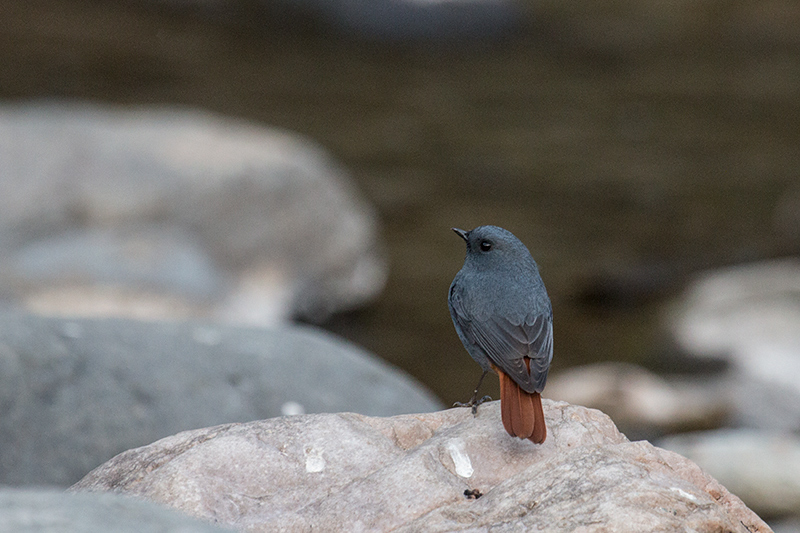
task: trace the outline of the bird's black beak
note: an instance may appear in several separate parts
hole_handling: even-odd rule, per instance
[[[450,229],[460,236],[466,242],[468,242],[468,239],[469,231],[466,231],[455,227]]]

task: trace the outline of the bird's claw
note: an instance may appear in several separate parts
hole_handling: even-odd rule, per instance
[[[453,407],[470,407],[472,412],[473,416],[477,416],[477,408],[482,404],[487,401],[491,401],[493,399],[487,395],[479,399],[474,396],[467,402],[455,402]]]

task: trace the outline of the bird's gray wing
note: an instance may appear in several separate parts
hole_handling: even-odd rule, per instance
[[[489,360],[510,376],[527,392],[541,392],[545,385],[553,353],[553,338],[551,313],[533,313],[518,321],[496,316],[480,316],[480,313],[471,313],[459,291],[452,291],[450,301],[452,314],[466,340],[484,352]],[[524,360],[525,356],[530,359],[530,372]]]

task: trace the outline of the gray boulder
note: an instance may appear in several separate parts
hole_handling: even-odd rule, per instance
[[[731,391],[731,409],[736,424],[750,427],[788,431],[800,431],[800,259],[785,259],[762,263],[733,267],[708,273],[697,280],[688,288],[681,302],[677,304],[669,323],[671,334],[682,351],[694,357],[719,359],[728,362],[729,372],[725,378]]]
[[[320,147],[298,136],[207,113],[166,108],[116,108],[72,104],[42,103],[0,106],[0,300],[47,313],[136,316],[141,318],[210,317],[237,323],[271,324],[295,315],[319,320],[332,312],[355,307],[378,295],[387,276],[374,213],[355,191],[347,173]]]
[[[70,320],[1,313],[0,318],[0,484],[23,485],[40,484],[69,485],[106,460],[123,451],[187,429],[301,413],[351,411],[378,416],[441,409],[441,404],[412,378],[362,350],[316,328],[287,326],[277,329],[250,329],[200,323],[145,323],[122,319],[96,319]]]
[[[233,530],[220,527],[189,517],[182,513],[139,499],[113,494],[68,493],[51,489],[25,490],[0,487],[0,533],[151,533],[220,533]]]
[[[226,425],[185,432],[124,453],[94,470],[70,489],[77,491],[112,491],[141,497],[179,509],[193,516],[252,531],[558,531],[599,530],[621,532],[666,531],[766,533],[770,529],[735,496],[689,460],[645,442],[629,442],[606,416],[597,411],[545,400],[544,405],[549,434],[542,446],[509,437],[502,427],[498,402],[485,403],[474,418],[468,409],[452,409],[434,413],[375,418],[348,413],[310,415]]]

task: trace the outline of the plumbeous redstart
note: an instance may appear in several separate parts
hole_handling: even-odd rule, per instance
[[[552,307],[536,263],[523,243],[507,230],[494,226],[481,226],[469,231],[453,228],[455,232],[465,240],[467,248],[465,262],[450,286],[448,302],[452,319],[459,337],[470,355],[484,370],[470,403],[459,405],[472,407],[474,413],[477,407],[485,398],[477,401],[478,387],[490,368],[498,374],[500,382],[502,422],[507,432],[513,436],[529,439],[535,443],[542,443],[547,436],[540,394],[544,388],[553,353]]]

